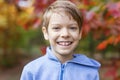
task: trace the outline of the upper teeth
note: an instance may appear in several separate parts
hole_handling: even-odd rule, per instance
[[[71,44],[71,42],[69,41],[61,41],[63,42],[59,42],[57,43],[63,46],[67,46]]]

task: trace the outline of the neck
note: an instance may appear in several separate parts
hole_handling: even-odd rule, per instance
[[[67,61],[71,60],[73,58],[73,54],[72,53],[68,54],[63,54],[55,52],[53,49],[51,49],[53,53],[58,59],[62,64],[66,62]]]
[[[56,55],[55,53],[55,55],[59,60],[62,64],[72,59],[74,57],[71,55],[62,55],[60,54]]]

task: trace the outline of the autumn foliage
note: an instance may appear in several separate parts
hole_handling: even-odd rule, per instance
[[[119,46],[120,40],[120,3],[119,1],[115,2],[106,2],[108,3],[98,1],[90,0],[92,1],[88,0],[83,0],[82,2],[84,3],[82,4],[81,3],[78,5],[82,11],[83,11],[85,19],[84,28],[84,34],[86,35],[90,32],[92,32],[92,35],[95,40],[99,40],[100,39],[104,36],[105,38],[99,43],[98,44],[96,47],[97,50],[105,50],[109,45],[109,44],[114,46],[115,48],[118,44]],[[83,5],[81,6],[79,6],[79,5]]]
[[[101,42],[100,41],[96,47],[97,50],[102,50],[106,49],[109,45],[109,44],[115,46],[117,46],[120,42],[120,2],[119,0],[115,2],[116,1],[111,1],[107,2],[99,0],[95,1],[96,0],[70,0],[74,2],[83,13],[84,17],[84,22],[83,37],[87,36],[91,31],[92,33],[93,39],[98,40],[102,38],[104,34],[105,37]],[[39,13],[43,11],[44,11],[44,10],[47,6],[54,1],[56,0],[35,0],[35,12]],[[37,3],[40,2],[42,3]]]
[[[23,41],[21,40],[23,37],[23,32],[31,30],[37,30],[39,27],[41,23],[42,17],[42,15],[44,11],[54,0],[0,0],[0,48],[3,49],[3,55],[5,52],[5,56],[7,53],[7,49],[8,51],[11,46],[12,48],[12,49],[15,53],[14,49],[17,47],[22,47],[20,46]],[[95,40],[93,41],[99,41],[95,47],[96,50],[100,51],[105,50],[111,45],[119,50],[120,50],[120,10],[120,1],[118,0],[78,0],[72,0],[70,1],[74,2],[83,14],[84,18],[83,33],[83,38],[87,37],[90,33],[92,33],[91,38]],[[20,1],[24,1],[30,4],[27,6],[21,6],[19,5]],[[20,27],[24,29],[22,33],[19,29],[19,28]],[[93,43],[92,41],[91,43]]]

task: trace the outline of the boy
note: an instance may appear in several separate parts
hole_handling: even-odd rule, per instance
[[[79,42],[79,41],[81,38],[82,31],[82,27],[83,19],[81,14],[77,8],[74,4],[67,0],[60,0],[55,2],[49,6],[45,13],[43,17],[42,29],[44,36],[46,40],[49,40],[50,45],[47,49],[46,55],[35,60],[26,65],[23,70],[20,80],[99,80],[99,75],[98,70],[100,66],[100,64],[96,61],[85,56],[80,54],[74,54],[74,50]]]

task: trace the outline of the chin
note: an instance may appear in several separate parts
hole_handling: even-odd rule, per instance
[[[59,51],[59,54],[64,55],[69,55],[74,53],[70,53],[74,51]]]

